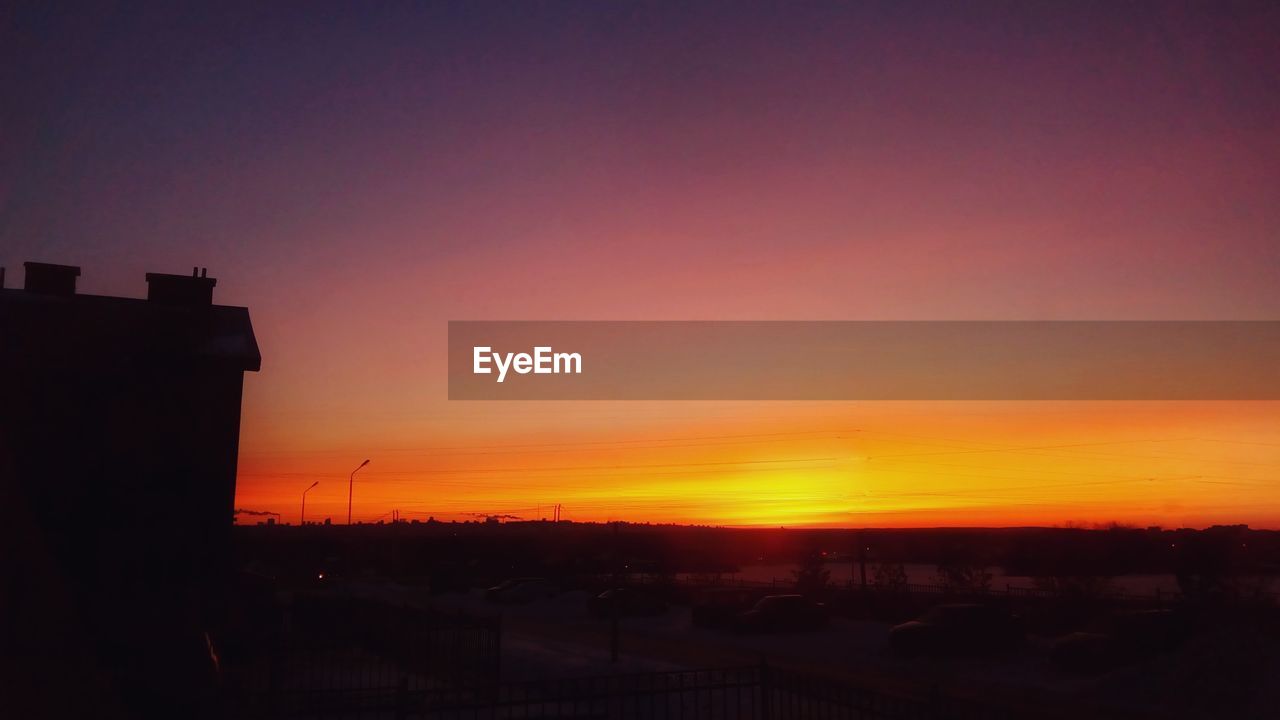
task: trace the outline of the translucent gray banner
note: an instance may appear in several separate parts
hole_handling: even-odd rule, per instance
[[[1280,400],[1280,321],[692,321],[454,321],[449,323],[449,398],[455,400]]]

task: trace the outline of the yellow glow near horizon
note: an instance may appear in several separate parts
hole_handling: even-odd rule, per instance
[[[688,523],[741,526],[869,526],[1042,525],[1115,522],[1191,526],[1241,522],[1262,527],[1280,526],[1280,422],[1280,403],[959,403],[599,404],[559,404],[557,431],[549,433],[536,413],[512,413],[499,402],[447,430],[433,429],[431,443],[405,439],[399,447],[330,449],[322,438],[281,453],[247,446],[242,455],[237,506],[279,512],[285,521],[296,521],[298,492],[314,479],[322,482],[307,500],[310,517],[344,517],[348,469],[366,454],[375,460],[356,477],[355,518],[366,522],[387,519],[393,509],[408,519],[471,519],[488,515],[549,518],[558,502],[566,519]]]

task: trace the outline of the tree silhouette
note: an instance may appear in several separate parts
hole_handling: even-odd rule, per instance
[[[822,552],[816,549],[811,549],[802,556],[798,567],[793,573],[797,592],[808,595],[820,594],[828,588],[830,580],[830,572],[826,565],[825,557]]]

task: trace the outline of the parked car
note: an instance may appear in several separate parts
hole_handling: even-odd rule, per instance
[[[611,617],[615,613],[620,617],[650,617],[660,615],[667,611],[667,603],[655,595],[632,588],[614,588],[601,593],[589,600],[589,610],[597,617]]]
[[[554,584],[544,578],[512,578],[488,589],[485,594],[486,599],[491,602],[507,604],[524,604],[558,595],[558,590]]]
[[[1158,609],[1116,613],[1090,632],[1073,632],[1057,639],[1051,647],[1050,660],[1056,667],[1076,672],[1102,672],[1123,664],[1142,660],[1158,654],[1172,651],[1180,645],[1190,632],[1190,626],[1183,615],[1171,609]]]
[[[980,654],[1007,650],[1021,643],[1024,637],[1020,619],[1002,608],[979,604],[947,604],[934,607],[919,618],[893,627],[889,636],[889,649],[898,654],[909,656],[924,654]]]
[[[740,632],[774,632],[814,630],[824,627],[828,622],[828,612],[824,606],[798,594],[772,595],[761,598],[751,609],[736,615],[733,624],[733,630]]]
[[[1109,634],[1097,632],[1072,632],[1055,639],[1050,648],[1050,662],[1060,669],[1076,672],[1102,672],[1113,668],[1122,662],[1115,654],[1113,639]]]
[[[713,628],[726,628],[731,626],[738,615],[744,611],[750,609],[761,596],[761,590],[743,588],[716,588],[700,590],[693,598],[691,605],[691,619],[695,626]]]

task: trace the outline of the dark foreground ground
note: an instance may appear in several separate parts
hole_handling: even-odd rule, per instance
[[[747,533],[700,528],[515,527],[438,524],[433,527],[357,527],[344,537],[339,528],[242,528],[242,563],[294,616],[292,635],[330,636],[338,625],[361,637],[371,613],[338,610],[310,631],[297,618],[309,595],[347,602],[354,598],[406,612],[406,627],[464,621],[469,639],[462,647],[454,634],[400,696],[401,706],[416,707],[446,684],[431,673],[464,687],[500,683],[506,694],[562,691],[565,679],[624,675],[636,682],[687,682],[681,671],[711,668],[773,668],[833,682],[889,703],[882,709],[840,705],[853,714],[842,715],[816,691],[805,690],[790,717],[927,717],[943,701],[973,711],[963,717],[1135,717],[1168,718],[1271,717],[1280,700],[1280,631],[1267,568],[1275,535],[1238,528],[1207,532],[1110,529],[1106,531],[895,531],[852,533]],[[981,602],[1018,618],[1025,632],[1014,647],[987,652],[980,641],[965,651],[907,656],[890,651],[890,628],[942,603]],[[730,590],[748,604],[756,597],[800,589],[828,608],[831,621],[820,630],[747,634],[695,624],[691,607]],[[1110,657],[1064,667],[1056,648],[1074,634],[1104,634],[1107,620],[1151,613],[1178,617],[1178,637],[1143,638]],[[1062,572],[1110,550],[1107,572],[1165,573],[1177,579],[1179,591],[1144,596],[1116,592],[1092,575]],[[780,708],[761,707],[759,690],[725,690],[733,684],[693,674],[694,696],[710,682],[720,692],[755,697],[750,711],[712,704],[636,715],[624,696],[619,717],[779,717]],[[653,616],[620,618],[615,639],[611,621],[589,611],[590,601],[600,591],[628,584],[662,600],[666,610]],[[958,582],[985,565],[956,558],[956,549],[1036,580],[1036,588],[965,588]],[[794,561],[793,577],[744,587],[731,581],[732,560]],[[507,577],[543,576],[554,591],[526,602],[493,602],[483,590]],[[940,581],[931,585],[896,584],[885,570],[897,560],[937,564]],[[405,666],[402,658],[368,692],[393,693]],[[833,562],[852,564],[842,583],[808,576]],[[507,717],[578,717],[535,710],[524,701],[506,707]],[[338,717],[382,716],[343,712],[333,702],[317,701],[316,714]],[[874,548],[871,562],[846,549],[856,540]],[[672,562],[675,543],[698,539],[682,561]],[[467,699],[467,711],[481,717],[484,693]],[[869,568],[867,586],[854,582],[861,562]],[[428,633],[412,644],[440,645],[440,635]],[[389,634],[417,638],[414,632],[392,629]],[[591,717],[614,717],[613,710],[598,710]]]

